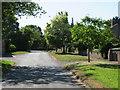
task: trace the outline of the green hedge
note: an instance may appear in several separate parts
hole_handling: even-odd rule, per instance
[[[14,65],[14,62],[12,61],[4,60],[0,59],[0,69],[2,72],[3,73],[7,72],[10,67]]]

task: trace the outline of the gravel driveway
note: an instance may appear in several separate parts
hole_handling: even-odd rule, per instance
[[[2,84],[3,88],[83,88],[83,84],[77,83],[76,79],[73,78],[72,75],[65,70],[63,68],[60,63],[55,60],[51,57],[49,53],[40,51],[31,51],[31,53],[19,55],[15,55],[15,57],[11,58],[16,64],[15,66],[8,71],[8,73],[4,74],[3,77]]]

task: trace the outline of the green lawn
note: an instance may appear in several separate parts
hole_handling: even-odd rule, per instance
[[[6,60],[0,59],[0,64],[3,66],[0,66],[0,71],[1,69],[3,73],[7,71],[10,67],[14,65],[14,62]]]
[[[76,71],[74,72],[78,73],[78,76],[84,78],[86,77],[95,81],[97,81],[101,83],[101,84],[106,86],[108,88],[118,88],[118,70],[120,70],[120,66],[114,64],[110,64],[101,62],[97,63],[99,62],[95,62],[88,64],[90,63],[83,62],[85,63],[76,63],[70,64],[65,66],[66,69]]]
[[[10,54],[16,54],[14,55],[21,54],[25,54],[30,52],[24,51],[15,51],[17,52],[13,52]]]
[[[82,56],[73,54],[65,54],[59,53],[51,52],[49,53],[57,59],[57,60],[62,61],[72,61],[83,60],[87,60],[87,57],[86,56]]]

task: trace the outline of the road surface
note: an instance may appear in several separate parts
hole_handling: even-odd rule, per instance
[[[4,74],[3,77],[2,84],[3,88],[83,88],[83,84],[78,83],[72,76],[72,75],[65,70],[61,66],[57,61],[52,58],[49,53],[40,51],[31,51],[31,53],[19,55],[17,55],[11,59],[17,64],[15,66],[8,71],[8,73]]]

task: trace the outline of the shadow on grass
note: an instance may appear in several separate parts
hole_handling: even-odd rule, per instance
[[[92,70],[97,70],[95,68],[90,66],[89,68],[88,65],[83,65],[81,66],[77,66],[78,69],[77,70],[87,71]],[[80,68],[83,67],[85,68]]]
[[[10,84],[15,85],[20,83],[29,84],[48,84],[53,82],[58,81],[65,83],[69,83],[71,85],[75,86],[78,84],[74,84],[77,82],[72,79],[70,79],[71,75],[65,74],[64,74],[66,71],[59,67],[34,67],[18,66],[14,66],[16,67],[12,67],[11,70],[8,71],[8,73],[3,75],[3,80],[1,81],[6,82],[8,83],[6,84]],[[4,87],[4,84],[3,85]]]
[[[89,77],[93,75],[92,73],[89,73],[85,74],[85,76]]]
[[[104,68],[108,68],[115,69],[120,69],[120,65],[112,64],[96,64],[96,66]]]
[[[80,55],[80,54],[68,53],[56,53],[54,54],[63,55]]]

